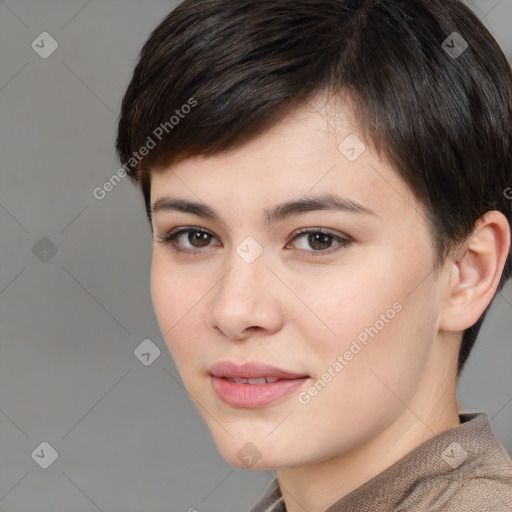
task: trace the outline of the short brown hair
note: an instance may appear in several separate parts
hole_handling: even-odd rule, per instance
[[[141,186],[150,222],[150,173],[193,155],[213,155],[239,147],[278,123],[293,109],[322,91],[336,97],[344,94],[351,99],[358,126],[366,142],[387,159],[427,210],[436,256],[435,268],[439,268],[451,249],[471,234],[478,219],[489,210],[501,211],[512,225],[512,202],[505,192],[512,183],[512,70],[494,38],[468,7],[458,0],[184,0],[156,27],[143,47],[122,103],[116,145],[117,153],[131,180]],[[459,374],[477,337],[490,303],[478,321],[464,332],[458,364]],[[499,283],[498,292],[511,274],[512,258],[510,251]],[[139,149],[150,146],[149,139],[156,145],[141,157]]]

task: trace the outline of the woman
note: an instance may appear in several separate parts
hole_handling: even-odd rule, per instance
[[[455,0],[185,0],[158,25],[144,46],[123,100],[116,148],[132,181],[141,186],[154,239],[151,284],[152,298],[159,325],[185,385],[226,461],[240,468],[276,471],[276,480],[252,511],[507,511],[512,509],[512,462],[492,432],[486,413],[464,414],[457,409],[456,384],[494,296],[510,276],[512,203],[505,192],[512,182],[512,74],[506,59],[489,32],[463,3]]]

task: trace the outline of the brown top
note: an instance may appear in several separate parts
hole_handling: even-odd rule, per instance
[[[512,512],[512,461],[492,432],[487,413],[459,414],[461,424],[438,434],[420,445],[382,472],[329,507],[325,512]],[[278,481],[274,480],[261,500],[249,512],[286,512]]]

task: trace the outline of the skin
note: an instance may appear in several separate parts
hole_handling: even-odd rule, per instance
[[[290,114],[283,122],[239,149],[208,158],[193,157],[152,173],[151,202],[167,196],[205,203],[219,214],[223,222],[183,212],[160,211],[152,217],[154,237],[151,290],[157,320],[186,388],[212,434],[220,453],[234,466],[247,468],[236,453],[250,441],[261,456],[250,469],[276,469],[288,511],[320,512],[385,469],[427,439],[459,424],[456,390],[456,361],[463,330],[474,323],[494,296],[510,243],[507,219],[498,212],[488,212],[465,243],[455,249],[438,272],[433,272],[433,245],[422,206],[388,163],[378,158],[370,146],[352,163],[337,148],[349,134],[358,134],[347,103],[339,105],[334,115],[319,97]],[[251,409],[228,406],[212,390],[208,368],[215,362],[227,360],[236,362],[261,361],[293,372],[309,374],[310,379],[297,391],[268,406]],[[261,212],[277,203],[322,193],[334,193],[367,206],[375,215],[338,211],[308,211],[283,220],[269,228]],[[339,372],[333,372],[333,363],[350,348],[352,341],[397,302],[403,307]],[[202,227],[212,235],[201,242],[184,233],[176,242],[198,254],[178,253],[157,238],[178,227]],[[293,239],[298,228],[321,228],[352,241],[347,247],[333,239],[309,244],[307,233]],[[248,235],[259,243],[264,252],[250,265],[235,250]],[[312,386],[330,367],[333,379],[305,405],[297,397]]]

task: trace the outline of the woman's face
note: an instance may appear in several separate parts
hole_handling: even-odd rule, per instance
[[[434,350],[443,292],[443,278],[433,274],[433,249],[422,207],[391,167],[362,145],[346,112],[339,109],[337,119],[309,105],[291,114],[284,122],[238,150],[208,158],[191,158],[152,176],[154,246],[151,281],[152,298],[159,325],[188,393],[209,427],[221,454],[235,467],[262,469],[306,465],[347,453],[380,435],[398,421],[414,421],[432,405],[429,387],[436,371]],[[188,227],[166,244],[159,238]],[[186,211],[185,203],[200,203],[202,210]]]

